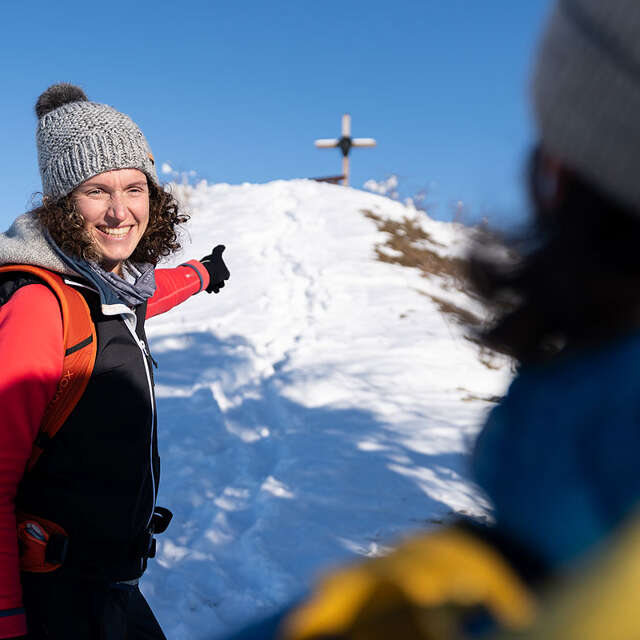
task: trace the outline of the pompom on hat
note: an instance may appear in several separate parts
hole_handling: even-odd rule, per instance
[[[89,101],[82,89],[72,84],[60,83],[50,87],[38,98],[35,108],[38,123],[36,138],[39,165],[44,195],[57,199],[68,194],[83,182],[96,175],[110,170],[132,168],[142,171],[155,183],[159,183],[151,150],[142,132],[128,116],[107,105]]]
[[[557,0],[540,43],[533,78],[533,101],[542,147],[556,159],[640,215],[640,0]]]

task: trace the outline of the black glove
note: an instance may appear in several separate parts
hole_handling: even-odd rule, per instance
[[[225,281],[229,279],[230,273],[225,264],[222,258],[222,254],[225,249],[225,245],[217,245],[210,254],[200,259],[201,264],[207,269],[210,280],[209,284],[205,290],[209,293],[218,293],[220,289],[225,286]]]

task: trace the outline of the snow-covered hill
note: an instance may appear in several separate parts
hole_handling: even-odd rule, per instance
[[[486,506],[466,478],[465,454],[492,397],[503,392],[510,372],[504,361],[481,359],[452,316],[442,314],[443,300],[472,311],[475,304],[445,277],[423,278],[420,271],[375,259],[393,255],[380,221],[416,217],[435,251],[444,258],[464,254],[468,234],[460,226],[436,222],[389,199],[348,188],[299,180],[258,185],[177,187],[192,215],[183,259],[205,255],[216,243],[224,243],[232,278],[219,295],[200,294],[178,308],[147,323],[152,350],[160,366],[156,373],[163,471],[159,502],[175,511],[174,522],[159,541],[159,553],[144,579],[143,588],[171,640],[212,637],[299,595],[319,569],[356,554],[375,555],[408,530],[430,526],[453,511],[481,513]]]

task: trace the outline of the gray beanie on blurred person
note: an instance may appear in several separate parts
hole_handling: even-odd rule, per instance
[[[132,168],[142,171],[157,184],[158,180],[154,159],[144,135],[131,119],[108,105],[90,102],[80,87],[65,83],[50,86],[39,98],[35,106],[36,114],[39,120],[36,135],[39,167],[43,186],[43,195],[56,198],[67,195],[83,182],[96,175],[110,170]]]
[[[614,199],[640,212],[640,0],[557,0],[540,44],[533,80],[534,107],[543,149],[562,163],[600,188]]]

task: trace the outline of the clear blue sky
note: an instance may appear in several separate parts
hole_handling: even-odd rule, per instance
[[[39,94],[53,82],[68,81],[82,85],[91,100],[109,103],[132,116],[147,136],[159,165],[165,162],[180,170],[194,170],[209,182],[264,182],[275,179],[339,174],[340,152],[314,148],[314,138],[339,136],[341,113],[351,112],[353,136],[377,138],[379,147],[352,151],[352,185],[360,188],[366,180],[397,173],[404,196],[427,187],[436,218],[450,218],[454,200],[464,199],[471,216],[488,215],[493,221],[514,220],[521,205],[522,164],[533,138],[527,96],[527,84],[533,48],[550,5],[550,0],[491,0],[483,3],[472,0],[269,0],[197,0],[189,2],[78,2],[36,2],[3,5],[0,45],[4,71],[1,103],[0,227],[4,228],[29,205],[31,194],[40,188],[34,140],[36,120],[32,108]]]

